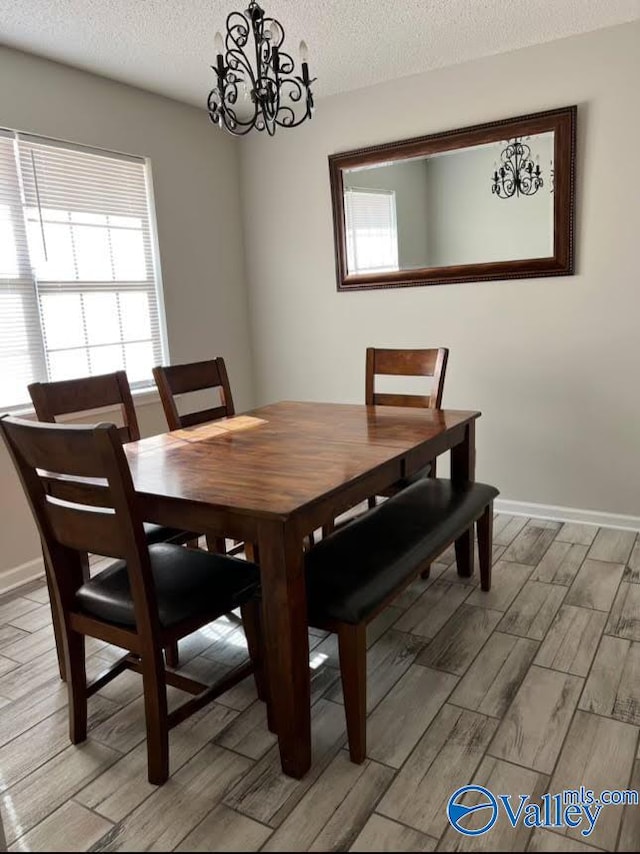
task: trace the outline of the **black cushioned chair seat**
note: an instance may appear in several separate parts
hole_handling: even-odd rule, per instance
[[[398,587],[415,575],[423,565],[433,559],[454,539],[461,535],[482,513],[485,508],[499,493],[494,487],[476,482],[456,488],[446,479],[422,479],[361,516],[323,540],[306,554],[307,594],[310,621],[323,623],[329,620],[357,624],[364,620]]]
[[[151,523],[144,523],[144,531],[146,540],[148,545],[168,542],[177,539],[183,540],[187,536],[185,531]]]
[[[160,623],[165,629],[186,619],[209,613],[221,615],[232,610],[249,599],[259,589],[259,571],[255,564],[226,556],[216,555],[171,544],[158,544],[148,547],[156,591]],[[118,625],[135,626],[135,619],[127,569],[124,561],[119,561],[81,586],[76,595],[77,606],[82,612]]]

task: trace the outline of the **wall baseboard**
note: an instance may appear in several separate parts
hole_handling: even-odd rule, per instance
[[[41,557],[7,570],[0,572],[0,595],[10,592],[16,588],[33,581],[44,579],[45,574],[43,558]]]
[[[635,531],[640,531],[640,516],[630,516],[599,511],[595,511],[525,502],[497,499],[494,504],[497,512],[512,515],[532,517],[554,521],[569,522],[619,529]]]

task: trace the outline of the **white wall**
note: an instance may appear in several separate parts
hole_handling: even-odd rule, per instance
[[[533,155],[539,155],[544,185],[533,195],[500,199],[491,189],[494,165],[506,143],[478,146],[429,158],[427,162],[427,179],[429,206],[429,234],[431,250],[431,266],[442,266],[553,256],[553,198],[549,164],[553,159],[553,133],[539,134],[530,140]]]
[[[248,325],[239,194],[238,147],[233,139],[212,127],[203,111],[37,57],[0,47],[0,126],[151,157],[171,361],[178,362],[224,355],[239,410],[253,403],[251,352]],[[0,449],[0,588],[7,570],[38,558],[39,548],[35,529],[6,453]],[[166,429],[158,402],[139,406],[140,426],[146,435]]]
[[[319,101],[314,120],[295,130],[279,132],[273,140],[255,136],[242,142],[243,205],[257,388],[260,401],[294,398],[335,401],[362,401],[364,394],[364,352],[367,345],[412,346],[448,345],[452,350],[444,400],[445,406],[483,410],[478,429],[478,475],[498,485],[504,498],[640,516],[640,413],[638,329],[640,302],[640,201],[628,171],[640,133],[640,23],[635,23],[424,74]],[[579,104],[577,180],[577,276],[571,277],[337,293],[327,157],[330,153],[572,104]]]

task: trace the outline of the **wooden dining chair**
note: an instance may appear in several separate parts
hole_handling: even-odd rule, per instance
[[[186,364],[166,366],[158,366],[153,369],[153,375],[158,389],[168,425],[171,431],[203,423],[225,417],[232,417],[235,413],[234,404],[225,364],[222,356],[210,360]],[[211,390],[218,395],[217,405],[201,410],[180,415],[178,410],[176,398],[182,395],[203,390]]]
[[[448,348],[416,349],[391,349],[367,348],[366,353],[365,388],[365,405],[370,406],[392,406],[440,409],[441,404],[449,352]],[[422,377],[429,381],[423,394],[394,393],[376,391],[376,380],[378,376]],[[391,485],[380,494],[385,497],[390,497],[423,477],[436,477],[436,460],[434,459],[417,471]],[[323,527],[323,536],[327,536],[334,530],[334,523],[330,522]],[[376,496],[371,496],[368,500],[369,509],[376,506]],[[423,575],[427,577],[430,569],[426,566]]]
[[[114,373],[46,383],[37,382],[27,386],[39,422],[55,423],[60,416],[79,415],[105,408],[119,408],[123,424],[117,430],[122,443],[140,440],[140,432],[130,387],[126,372],[119,371]],[[144,523],[145,536],[148,543],[167,542],[197,546],[198,534],[150,523]],[[60,639],[60,620],[54,612],[53,621],[56,638],[61,678],[65,680],[64,661]],[[168,662],[173,666],[178,666],[177,649],[167,649]],[[85,573],[88,578],[89,571],[87,555],[85,565]]]
[[[126,372],[120,371],[108,374],[47,383],[36,382],[27,387],[39,421],[55,423],[58,417],[72,415],[82,416],[86,413],[99,409],[119,407],[124,425],[117,428],[119,437],[123,443],[140,440],[140,432],[136,413]],[[189,543],[197,544],[197,534],[150,523],[144,523],[145,534],[149,545],[156,542]]]
[[[153,374],[160,396],[169,430],[173,431],[227,417],[232,417],[235,413],[232,393],[224,360],[221,356],[209,360],[178,365],[158,366],[153,369]],[[180,415],[177,398],[183,395],[203,391],[213,392],[214,398],[214,406]],[[244,552],[249,560],[257,560],[257,547],[252,544],[246,543],[233,546],[230,553]],[[218,537],[208,540],[209,550],[227,554],[225,539]]]
[[[266,697],[260,666],[259,570],[250,562],[165,543],[147,544],[129,468],[116,426],[104,423],[95,427],[40,424],[5,416],[0,421],[0,429],[21,481],[36,521],[51,574],[52,591],[62,622],[62,637],[68,684],[70,739],[76,745],[87,738],[87,699],[127,668],[142,674],[147,735],[148,777],[151,783],[162,784],[169,775],[168,731],[254,671],[260,697]],[[251,658],[211,687],[164,668],[162,649],[239,606],[241,611]],[[91,684],[87,684],[85,664],[85,636],[99,639],[130,651]],[[88,581],[84,576],[81,556],[89,551],[112,557],[117,561]],[[172,711],[168,712],[166,686],[171,685],[194,696]]]
[[[54,423],[59,416],[72,415],[81,415],[85,412],[110,407],[120,409],[123,425],[117,430],[122,442],[140,440],[140,432],[130,387],[125,370],[108,374],[46,383],[37,382],[29,385],[28,390],[39,421]]]
[[[387,349],[367,348],[366,355],[365,390],[365,405],[410,407],[440,409],[442,400],[449,350],[445,348],[421,349]],[[376,378],[379,376],[425,377],[430,380],[428,394],[405,394],[376,392]],[[423,468],[389,487],[381,494],[387,497],[396,493],[411,483],[425,476],[436,477],[436,459]],[[375,496],[369,499],[369,507],[375,506]]]
[[[443,393],[446,370],[449,352],[448,348],[426,349],[388,349],[366,348],[365,397],[365,405],[431,408],[440,409]],[[425,377],[431,380],[427,394],[405,394],[376,392],[376,376],[384,376]]]

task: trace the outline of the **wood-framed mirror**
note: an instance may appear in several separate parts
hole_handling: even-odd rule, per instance
[[[574,273],[574,248],[573,244],[576,106],[563,108],[331,155],[329,161],[334,223],[337,282],[339,291],[565,275]]]

